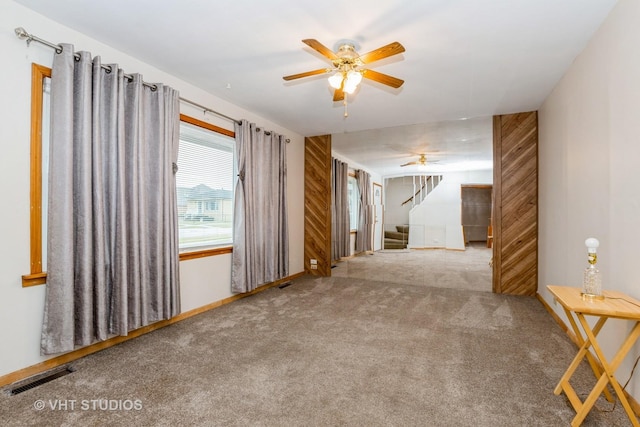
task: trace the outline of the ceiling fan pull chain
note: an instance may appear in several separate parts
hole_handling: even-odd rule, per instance
[[[348,116],[347,99],[348,96],[346,92],[344,95],[343,103],[344,107],[344,118],[347,118]]]

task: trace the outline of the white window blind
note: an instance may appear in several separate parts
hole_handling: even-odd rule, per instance
[[[349,206],[350,228],[352,230],[357,230],[358,226],[359,204],[360,196],[356,178],[350,175],[348,177],[348,200]]]
[[[42,266],[42,271],[46,271],[47,265],[47,230],[48,224],[47,220],[48,212],[48,187],[49,165],[50,131],[51,103],[50,105],[51,92],[51,78],[47,77],[43,78],[42,118],[41,123],[42,127],[41,144],[41,201],[41,222]]]
[[[181,251],[224,245],[232,244],[233,192],[235,181],[234,160],[234,139],[223,134],[185,122],[181,122],[178,161],[178,171],[176,175],[178,214],[179,222],[179,245]]]

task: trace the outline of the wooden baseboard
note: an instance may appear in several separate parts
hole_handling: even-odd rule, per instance
[[[210,310],[260,292],[298,278],[304,276],[304,271],[272,283],[261,286],[248,293],[233,295],[229,297],[189,311],[180,314],[170,319],[157,322],[129,332],[128,336],[115,336],[111,338],[52,358],[42,362],[2,376],[0,376],[0,387],[16,382],[58,367],[94,353],[140,336]]]
[[[579,345],[577,338],[573,332],[564,322],[557,314],[553,309],[542,297],[539,293],[536,293],[536,297],[542,304],[556,322],[561,328],[568,336],[573,343],[577,346]]]
[[[564,322],[555,312],[549,304],[542,297],[539,293],[536,293],[536,297],[542,304],[559,326],[563,329],[570,339],[575,345],[579,347],[578,341],[575,335]],[[636,416],[640,416],[640,403],[637,402],[634,397],[629,394],[625,389],[623,391],[630,405]],[[596,363],[599,365],[599,369],[604,372],[604,370],[598,360],[594,358]]]

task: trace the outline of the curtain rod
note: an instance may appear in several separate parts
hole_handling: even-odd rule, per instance
[[[213,110],[209,108],[189,100],[182,97],[180,97],[180,101],[191,105],[203,110],[203,111],[212,113],[228,120],[239,124],[241,123],[241,121],[228,116]]]
[[[33,41],[40,43],[54,49],[57,53],[61,53],[64,49],[61,45],[52,43],[27,32],[23,27],[19,27],[15,29],[16,36],[20,39],[26,40],[27,46]],[[227,116],[184,98],[180,97],[180,100],[204,110],[210,112],[234,122],[240,123],[240,121]],[[155,89],[156,85],[144,82],[142,83],[146,86]],[[102,65],[102,68],[108,71],[112,71],[110,67],[106,65]],[[132,77],[133,76],[126,74],[123,75],[131,81]],[[79,60],[80,55],[74,52],[74,56]]]
[[[26,40],[27,46],[29,46],[32,41],[36,41],[53,49],[59,54],[63,51],[63,47],[59,44],[55,44],[35,36],[29,33],[22,27],[18,27],[14,30],[17,38]],[[145,82],[143,82],[143,85],[155,90],[157,87],[156,85]],[[108,72],[111,72],[112,70],[110,66],[102,64],[100,67]],[[126,78],[130,81],[133,80],[133,76],[125,73],[124,76]],[[77,53],[73,53],[74,57],[78,60],[80,59],[80,55]]]
[[[203,110],[203,111],[212,113],[228,120],[236,123],[241,124],[241,121],[228,116],[213,110],[209,108],[197,103],[184,98],[180,97],[180,101],[186,103]],[[269,135],[272,133],[269,131],[264,131],[265,135]],[[285,141],[288,143],[291,141],[287,138]],[[256,129],[260,132],[260,127]]]
[[[202,105],[187,99],[180,97],[180,101],[186,103],[203,110],[203,111],[212,113],[228,120],[236,123],[241,124],[241,121],[239,120],[218,112]],[[265,135],[269,135],[272,133],[269,131],[264,131]],[[285,141],[288,143],[291,141],[287,138]],[[260,127],[256,129],[260,132]]]
[[[63,50],[62,46],[40,38],[29,33],[22,27],[18,27],[14,30],[16,35],[19,39],[26,40],[27,46],[33,41],[40,43],[54,49],[57,53],[61,53]],[[205,111],[239,124],[241,123],[241,121],[233,118],[187,99],[180,96],[180,101],[189,104]],[[143,82],[144,85],[154,90],[158,87],[156,85],[145,82]],[[111,68],[106,65],[101,65],[102,68],[110,72]],[[128,74],[123,74],[126,79],[133,80],[132,76]],[[79,60],[80,55],[74,52],[74,56]],[[286,139],[286,143],[290,143],[290,139]],[[270,132],[266,131],[265,134],[270,135]]]

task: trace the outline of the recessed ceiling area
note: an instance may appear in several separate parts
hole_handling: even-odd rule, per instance
[[[386,177],[420,174],[436,174],[444,172],[491,169],[493,152],[492,117],[476,118],[401,126],[349,133],[332,134],[332,149],[339,154],[346,157],[380,175]],[[422,154],[426,154],[427,166],[413,165],[402,167],[401,165],[410,162],[417,161]]]

